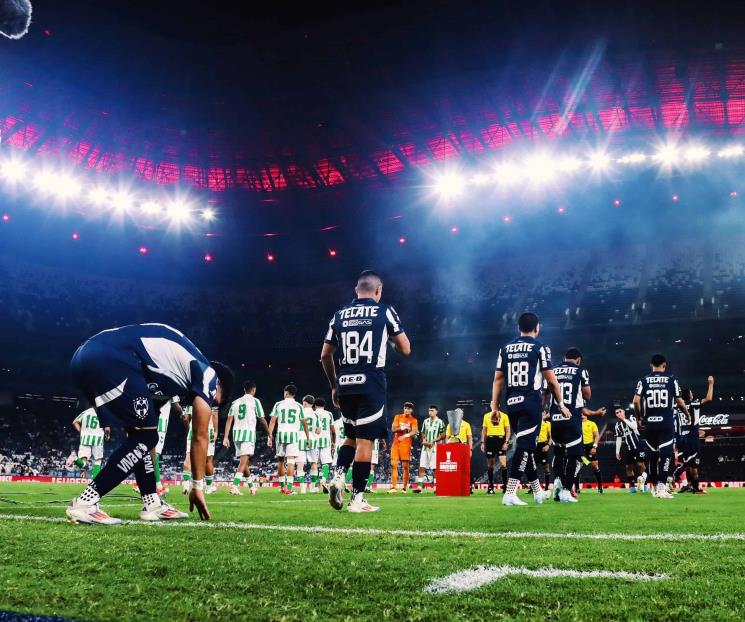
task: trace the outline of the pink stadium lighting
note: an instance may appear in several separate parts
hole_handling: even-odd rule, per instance
[[[510,223],[511,221],[511,217],[508,215],[507,215],[503,217],[503,222],[506,223]]]
[[[557,209],[557,212],[560,214],[564,214],[566,210],[565,207],[561,206]]]
[[[268,253],[266,257],[267,261],[271,263],[272,262],[274,262],[276,258],[274,254],[270,253]]]
[[[5,222],[9,222],[11,218],[9,214],[3,214],[2,217],[2,221]]]
[[[671,197],[673,202],[677,202],[679,199],[679,195],[675,194]]]
[[[402,236],[399,239],[399,243],[401,244],[405,244],[407,240],[406,237]]]
[[[453,226],[452,228],[451,226],[451,233],[456,234],[459,232],[459,228],[457,226]]]
[[[213,256],[210,254],[208,253],[204,255],[204,261],[207,263],[211,263],[213,260]]]
[[[613,201],[613,205],[616,206],[620,206],[622,202],[621,201],[620,199],[614,199]]]
[[[334,249],[329,249],[329,251],[328,252],[330,257],[332,257],[332,258],[337,256],[337,251]]]
[[[80,236],[78,232],[73,232],[71,237],[73,238],[71,239],[76,241],[80,239]]]
[[[139,248],[139,252],[141,255],[145,255],[148,254],[149,250],[148,247],[144,246],[140,246]]]
[[[737,191],[731,191],[729,196],[732,198],[736,198],[738,195]]]

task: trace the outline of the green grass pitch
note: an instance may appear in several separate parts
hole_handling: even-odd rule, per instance
[[[210,527],[192,520],[166,526],[131,524],[115,527],[91,527],[47,520],[64,518],[64,504],[58,503],[79,493],[81,485],[0,484],[0,609],[94,621],[193,620],[581,620],[745,620],[745,489],[716,489],[707,496],[680,495],[669,501],[612,490],[603,495],[586,490],[577,505],[553,503],[514,508],[503,508],[500,496],[487,497],[483,492],[470,498],[438,498],[433,495],[370,495],[383,508],[379,514],[356,515],[330,510],[323,495],[284,497],[276,490],[262,489],[256,497],[231,497],[224,488],[209,498],[213,521]],[[514,574],[469,592],[432,594],[423,589],[435,579],[482,565],[667,574],[669,578],[654,583],[602,578],[539,578]],[[135,520],[140,506],[126,487],[102,505],[114,516]],[[670,534],[660,539],[622,540],[612,534]],[[723,534],[730,534],[727,539],[682,538],[681,534]],[[288,530],[283,526],[336,528],[340,531]],[[182,509],[187,505],[180,493],[168,499]],[[568,534],[598,534],[596,539],[578,539]],[[526,532],[554,533],[555,538]],[[463,534],[437,534],[440,529]]]

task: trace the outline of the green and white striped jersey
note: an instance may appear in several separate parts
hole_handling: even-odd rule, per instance
[[[421,427],[421,436],[422,440],[431,443],[435,441],[439,436],[445,432],[446,427],[444,422],[440,419],[436,417],[433,419],[428,417],[423,423]]]
[[[104,430],[100,427],[100,423],[94,408],[89,408],[78,415],[75,420],[80,423],[81,427],[80,434],[80,445],[91,446],[100,446],[104,444]]]
[[[158,433],[165,433],[167,432],[170,416],[171,408],[172,404],[179,403],[179,398],[175,396],[162,405],[159,410],[159,416],[158,420],[157,429]]]
[[[324,409],[319,409],[315,410],[318,421],[318,427],[320,428],[321,432],[318,439],[318,448],[320,449],[330,447],[331,441],[331,428],[333,425],[333,415]]]
[[[243,442],[256,443],[256,426],[258,418],[264,418],[264,412],[261,403],[258,399],[251,395],[246,394],[234,401],[231,405],[228,417],[233,417],[232,437],[234,442]]]
[[[187,435],[187,440],[191,442],[192,436],[192,423],[191,419],[192,413],[192,406],[184,406],[183,409],[184,414],[188,416],[190,420],[189,427]],[[210,418],[209,425],[209,442],[211,443],[215,441],[215,432],[212,418]]]
[[[318,421],[316,413],[313,408],[307,407],[303,407],[303,418],[307,423],[309,431],[309,436],[310,442],[306,437],[304,428],[301,421],[298,432],[299,437],[298,442],[298,448],[302,451],[318,448],[318,435],[315,433],[318,426]]]
[[[286,444],[298,442],[298,431],[301,424],[301,420],[303,408],[298,402],[291,398],[286,398],[276,403],[272,411],[271,417],[277,417],[277,433],[276,442]]]
[[[335,444],[336,452],[341,447],[346,439],[346,436],[342,419],[340,416],[338,419],[334,420],[333,425],[335,429],[336,433],[336,440]]]

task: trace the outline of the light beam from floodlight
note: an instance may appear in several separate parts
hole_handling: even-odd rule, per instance
[[[444,199],[453,199],[458,197],[464,193],[465,185],[463,178],[455,172],[446,172],[436,178],[434,187],[437,194]]]
[[[622,164],[635,164],[644,162],[647,158],[646,154],[639,152],[633,152],[629,154],[618,159],[618,162]]]
[[[142,203],[141,208],[142,212],[149,215],[156,215],[161,212],[162,209],[160,204],[151,200],[149,200]]]
[[[589,164],[592,170],[596,172],[606,171],[610,166],[612,161],[610,157],[606,153],[601,151],[596,151],[598,152],[591,153],[588,159]]]
[[[688,162],[696,163],[704,160],[711,154],[710,150],[702,146],[695,145],[688,148],[685,152],[685,157]]]
[[[120,190],[113,194],[111,198],[111,205],[116,211],[125,212],[132,208],[134,199],[131,194],[124,190]]]
[[[745,148],[739,145],[735,145],[720,150],[717,155],[721,158],[734,158],[742,156],[745,152]]]
[[[211,222],[216,218],[216,214],[215,209],[207,207],[209,208],[205,208],[202,212],[202,218],[207,222]]]
[[[19,160],[13,159],[8,159],[0,165],[0,175],[8,182],[15,183],[21,180],[24,176],[26,172],[26,165]]]
[[[103,187],[98,187],[92,189],[88,194],[88,198],[89,202],[96,206],[103,206],[107,201],[109,196],[107,191]]]

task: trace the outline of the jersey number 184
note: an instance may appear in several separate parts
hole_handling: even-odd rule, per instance
[[[346,331],[341,333],[343,357],[341,363],[343,365],[354,365],[358,364],[361,357],[366,357],[368,364],[372,362],[373,357],[372,336],[372,331],[366,331],[361,338],[359,331]]]

